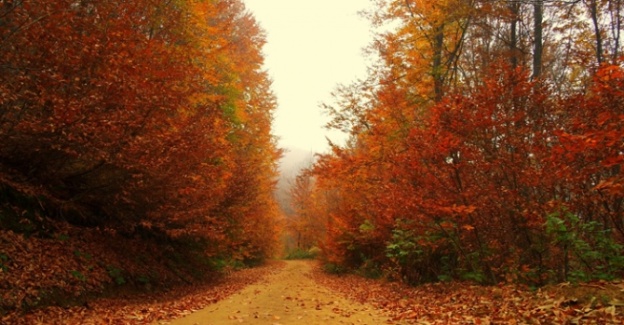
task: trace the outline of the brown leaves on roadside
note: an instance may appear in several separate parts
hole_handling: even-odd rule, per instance
[[[246,286],[261,280],[268,274],[283,266],[278,263],[270,263],[265,266],[238,271],[233,273],[223,280],[216,283],[201,285],[191,285],[175,288],[175,291],[147,294],[142,294],[131,297],[123,297],[90,301],[87,306],[80,306],[68,308],[52,307],[43,309],[24,315],[17,313],[12,313],[0,318],[0,323],[7,324],[98,324],[150,324],[156,321],[174,319],[191,313],[223,299]]]
[[[624,322],[624,284],[620,282],[604,283],[600,286],[589,284],[571,285],[565,288],[561,286],[549,286],[533,291],[526,287],[519,285],[480,286],[464,282],[429,284],[416,287],[411,287],[400,283],[366,279],[355,275],[339,276],[329,275],[317,268],[312,275],[316,281],[350,298],[364,303],[368,303],[390,314],[393,320],[419,324],[581,324],[589,323],[598,324],[610,323],[617,324]]]

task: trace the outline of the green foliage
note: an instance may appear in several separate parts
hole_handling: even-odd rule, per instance
[[[73,277],[81,281],[82,282],[86,282],[86,276],[82,273],[79,271],[75,270],[71,270],[70,273]]]
[[[615,241],[610,230],[601,223],[596,221],[587,221],[566,210],[547,215],[545,226],[546,231],[551,237],[553,244],[561,250],[563,281],[587,281],[599,279],[608,280],[614,280],[624,268],[624,256],[622,256],[623,246]]]
[[[308,251],[308,253],[314,255],[315,257],[321,254],[322,252],[322,251],[319,247],[313,246]]]
[[[124,271],[121,269],[111,265],[106,266],[106,267],[108,274],[114,281],[117,285],[122,285],[126,283],[126,280],[123,275]]]
[[[360,225],[359,230],[362,233],[366,233],[371,232],[375,230],[375,226],[374,225],[371,221],[367,219]]]
[[[398,220],[396,228],[392,230],[392,241],[386,245],[386,255],[395,265],[397,274],[392,276],[396,276],[410,283],[416,283],[421,281],[421,272],[418,268],[419,265],[424,265],[426,257],[424,247],[417,243],[423,238],[420,236],[416,236],[411,230],[403,229],[403,223]]]
[[[421,246],[420,248],[417,244],[419,237],[413,235],[412,231],[400,229],[392,230],[392,240],[386,247],[386,256],[394,260],[401,265],[407,265],[410,260],[416,259],[424,253]]]
[[[285,259],[289,260],[308,259],[314,259],[318,256],[319,252],[320,252],[318,248],[314,247],[310,248],[312,249],[306,250],[299,248],[297,248],[291,251],[286,254]]]
[[[0,253],[0,270],[1,268],[2,272],[6,272],[8,271],[8,267],[7,263],[9,260],[9,256],[4,253]]]
[[[74,253],[75,256],[79,258],[83,258],[88,261],[90,261],[92,259],[92,255],[88,253],[83,252],[79,250],[75,250]]]
[[[230,259],[228,262],[227,266],[232,269],[234,270],[238,270],[247,268],[248,266],[249,265],[245,264],[245,261],[236,259]]]
[[[211,269],[221,273],[226,274],[234,270],[238,270],[247,268],[248,266],[244,261],[235,259],[219,257],[220,258],[214,258],[209,261],[209,265]]]
[[[222,258],[214,258],[216,259],[212,259],[210,265],[211,269],[221,272],[222,271],[228,266],[228,261]]]
[[[346,273],[346,271],[347,271],[345,267],[337,263],[325,263],[323,266],[323,270],[328,273],[333,274],[337,274],[337,275]]]
[[[461,275],[462,279],[479,283],[483,283],[487,280],[485,276],[482,272],[478,271],[466,271],[468,272],[463,272]]]
[[[409,222],[399,220],[392,232],[392,239],[386,246],[386,256],[394,265],[394,272],[398,274],[389,274],[393,277],[398,277],[409,283],[414,284],[437,281],[448,281],[453,278],[450,265],[455,261],[454,255],[449,247],[448,233],[431,230],[425,232],[421,235],[417,235]]]
[[[136,280],[140,283],[144,285],[146,285],[150,284],[151,280],[149,276],[147,275],[141,274],[143,275],[139,275]]]
[[[355,273],[367,278],[376,279],[381,278],[383,275],[382,268],[381,270],[381,265],[377,262],[371,259],[366,259],[358,269]]]

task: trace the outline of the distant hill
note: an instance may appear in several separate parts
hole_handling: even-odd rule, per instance
[[[276,197],[283,211],[288,214],[290,210],[289,196],[288,193],[291,185],[300,171],[305,168],[309,167],[314,161],[314,157],[315,153],[311,151],[298,148],[284,148],[284,154],[279,165],[280,175],[277,186],[276,193]]]
[[[313,162],[315,153],[309,150],[305,150],[298,148],[284,148],[284,155],[280,161],[280,173],[284,176],[295,176],[301,169],[309,167]]]

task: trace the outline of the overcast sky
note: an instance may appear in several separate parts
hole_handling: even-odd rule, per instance
[[[331,101],[330,93],[338,83],[349,83],[366,75],[366,60],[361,51],[371,41],[368,20],[359,16],[358,12],[370,5],[370,0],[245,0],[246,6],[267,33],[267,43],[264,48],[266,68],[273,81],[273,88],[278,100],[278,105],[273,126],[274,134],[280,138],[279,145],[285,148],[296,148],[318,152],[326,151],[328,147],[324,137],[328,136],[334,141],[341,141],[340,135],[330,134],[322,127],[328,119],[319,107],[319,103]]]

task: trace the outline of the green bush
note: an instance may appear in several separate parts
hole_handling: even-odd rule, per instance
[[[452,272],[450,264],[453,262],[453,254],[446,234],[434,231],[427,231],[423,234],[417,234],[411,229],[411,223],[400,220],[397,220],[397,225],[392,231],[392,240],[387,243],[385,253],[392,266],[389,276],[414,285],[429,282],[439,281],[442,279],[447,280],[452,277]]]
[[[308,253],[314,255],[315,257],[319,256],[322,252],[322,250],[318,247],[314,246],[308,250]]]
[[[595,221],[587,221],[566,210],[548,215],[544,225],[547,233],[551,238],[553,245],[561,250],[560,273],[563,281],[569,281],[612,280],[618,277],[624,269],[624,258],[622,254],[624,247],[616,242],[612,235],[612,231],[599,222]]]
[[[364,262],[358,269],[356,273],[364,277],[373,279],[377,279],[383,277],[383,273],[379,264],[371,259],[368,259],[364,261]]]
[[[70,273],[73,277],[81,281],[82,282],[86,282],[86,277],[82,272],[75,270],[71,270]]]
[[[123,270],[110,265],[109,264],[106,268],[109,276],[112,278],[117,285],[122,285],[126,283],[126,280],[123,275]]]
[[[346,269],[342,266],[338,264],[332,263],[326,263],[325,265],[324,263],[323,270],[326,272],[332,274],[342,274],[346,273]]]
[[[9,256],[3,253],[0,253],[0,268],[3,272],[7,272],[8,270],[8,264]]]
[[[318,248],[313,247],[309,250],[306,250],[298,248],[291,251],[286,254],[285,259],[289,260],[308,259],[312,259],[316,258],[316,257],[320,251]]]

